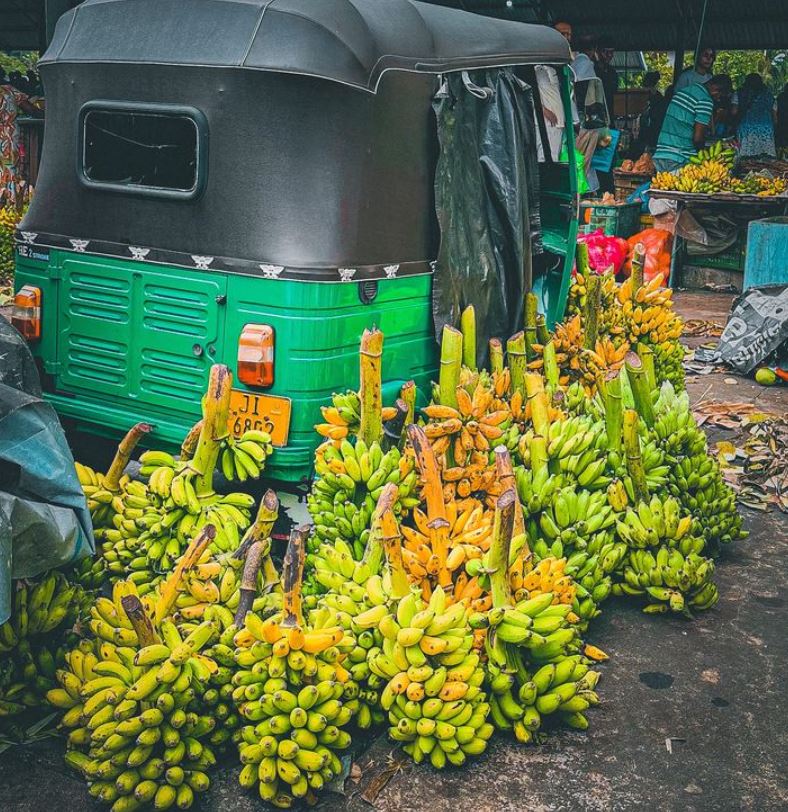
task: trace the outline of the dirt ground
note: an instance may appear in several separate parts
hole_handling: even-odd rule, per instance
[[[589,732],[555,731],[542,746],[521,747],[499,735],[486,754],[464,769],[440,773],[402,761],[397,749],[381,735],[357,756],[344,792],[324,794],[318,808],[335,812],[416,812],[449,810],[559,812],[638,810],[687,812],[749,810],[764,812],[788,809],[788,708],[784,678],[788,640],[788,580],[785,563],[788,552],[788,522],[779,512],[757,513],[744,508],[745,525],[752,535],[725,552],[716,569],[721,598],[718,606],[694,620],[643,615],[635,605],[611,599],[592,627],[591,640],[610,654],[599,688],[603,703],[592,712]],[[0,811],[9,812],[77,811],[99,809],[88,797],[83,783],[67,772],[62,761],[62,743],[50,740],[33,746],[13,748],[0,756]],[[786,413],[788,388],[766,388],[727,372],[694,377],[687,382],[692,399],[756,403],[765,411]],[[196,808],[200,812],[262,809],[261,803],[238,789],[235,764],[230,762],[215,774],[212,788]],[[687,293],[677,295],[677,307],[685,318],[725,323],[731,296]],[[725,439],[726,431],[715,428],[711,439]],[[691,347],[707,341],[707,337],[686,340]]]

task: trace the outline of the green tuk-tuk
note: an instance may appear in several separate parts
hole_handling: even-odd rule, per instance
[[[17,234],[15,324],[31,343],[47,398],[63,417],[94,433],[117,437],[140,419],[156,425],[149,439],[159,447],[178,444],[198,416],[210,365],[224,362],[234,373],[232,429],[268,428],[278,448],[267,471],[276,480],[295,483],[310,475],[320,404],[358,378],[358,337],[374,324],[385,333],[384,394],[390,403],[403,382],[412,379],[426,395],[438,365],[431,294],[441,239],[436,213],[435,176],[440,153],[433,99],[448,76],[462,74],[471,85],[479,71],[512,67],[524,85],[536,88],[535,65],[551,65],[559,78],[567,122],[571,120],[568,44],[550,28],[496,20],[410,0],[203,0],[189,4],[167,0],[88,0],[60,18],[53,41],[40,63],[47,99],[45,142],[35,198]],[[550,322],[561,316],[567,296],[577,224],[575,163],[553,163],[548,156],[538,171],[543,256],[533,273],[533,287]],[[545,132],[537,94],[537,126]]]

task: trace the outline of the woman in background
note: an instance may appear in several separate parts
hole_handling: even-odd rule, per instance
[[[776,156],[775,141],[776,103],[775,97],[765,85],[760,75],[753,73],[747,76],[740,90],[732,99],[733,105],[732,111],[738,122],[738,138],[740,142],[740,155],[746,157],[761,155]]]

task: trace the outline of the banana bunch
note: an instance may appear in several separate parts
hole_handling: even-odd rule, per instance
[[[436,455],[440,457],[450,451],[455,465],[463,468],[469,463],[472,452],[489,452],[508,428],[511,416],[508,409],[491,410],[495,397],[495,390],[479,379],[471,394],[463,385],[456,388],[457,407],[433,403],[422,410],[428,421],[424,429]]]
[[[325,422],[315,425],[316,432],[329,440],[338,442],[358,433],[361,420],[361,403],[359,393],[348,389],[345,393],[333,393],[331,406],[321,406],[321,412]],[[383,407],[381,411],[383,422],[392,419],[396,414],[397,409],[390,407]]]
[[[486,720],[489,708],[483,688],[484,674],[479,654],[472,650],[474,637],[468,622],[468,610],[461,602],[448,606],[446,592],[438,586],[432,593],[428,604],[411,590],[390,608],[384,604],[377,605],[354,620],[360,628],[378,628],[383,637],[382,649],[370,653],[369,665],[372,672],[387,681],[380,698],[381,707],[388,713],[390,739],[404,743],[404,751],[418,763],[427,760],[438,770],[448,765],[462,766],[467,757],[482,754],[494,729]]]
[[[452,574],[471,560],[480,559],[489,548],[494,514],[478,499],[468,498],[461,501],[453,500],[446,503],[448,547],[447,568]],[[417,583],[428,576],[436,576],[438,572],[438,561],[431,544],[432,534],[427,514],[418,507],[413,509],[411,517],[415,527],[409,527],[404,524],[400,528],[403,538],[403,560],[410,576]]]
[[[347,654],[346,665],[350,675],[345,689],[347,697],[351,692],[358,703],[354,720],[356,727],[366,729],[385,721],[378,704],[383,683],[382,679],[371,671],[369,660],[371,651],[382,646],[382,637],[376,628],[363,629],[356,625],[355,618],[375,606],[387,603],[388,597],[384,582],[379,573],[381,562],[381,550],[377,543],[369,545],[363,562],[355,561],[350,548],[344,541],[338,540],[334,545],[322,543],[315,554],[308,555],[308,562],[313,571],[313,578],[328,592],[320,597],[320,607],[328,607],[342,627],[356,641]]]
[[[663,287],[665,280],[664,275],[660,273],[655,276],[635,292],[634,299],[634,304],[649,307],[659,307],[672,308],[672,288]],[[631,275],[618,287],[616,293],[617,304],[620,308],[627,301],[633,302],[632,287],[632,280]]]
[[[664,542],[676,546],[692,531],[693,521],[689,515],[681,515],[681,508],[677,500],[670,497],[663,499],[655,495],[651,497],[650,502],[642,501],[627,508],[625,512],[618,514],[616,521],[616,533],[620,540],[635,549],[654,547]]]
[[[70,582],[62,572],[53,570],[34,579],[15,581],[10,618],[0,626],[0,717],[16,715],[27,709],[43,706],[45,693],[55,686],[55,672],[63,663],[63,645],[69,641],[71,626],[87,613],[88,596],[80,584]]]
[[[665,382],[655,402],[655,421],[652,431],[654,438],[665,451],[666,461],[670,462],[667,488],[684,509],[690,512],[694,520],[693,532],[701,534],[709,544],[727,543],[747,536],[742,529],[742,520],[736,509],[734,491],[723,481],[718,462],[709,455],[705,435],[695,422],[686,392],[676,393],[671,383]]]
[[[653,178],[651,184],[652,188],[667,191],[678,191],[678,175],[672,172],[664,171],[662,172],[657,172]]]
[[[11,652],[25,639],[45,636],[72,626],[82,613],[87,596],[80,585],[69,582],[64,574],[56,570],[51,570],[36,579],[22,580],[14,582],[13,604],[10,618],[0,626],[0,654]]]
[[[78,478],[84,492],[94,528],[112,527],[114,514],[113,501],[119,492],[106,488],[104,475],[85,465],[75,461],[75,466]],[[123,475],[120,479],[121,492],[129,480],[128,475]]]
[[[105,562],[100,554],[94,557],[85,557],[81,559],[72,567],[68,571],[68,578],[74,582],[79,584],[82,588],[88,591],[93,591],[98,589],[106,582],[106,569]],[[94,538],[97,538],[97,531],[94,530]]]
[[[257,430],[247,430],[237,438],[229,436],[223,440],[219,457],[222,473],[227,480],[244,482],[248,479],[258,479],[264,469],[267,459],[274,452],[270,434]]]
[[[524,465],[516,467],[515,472],[516,489],[525,515],[535,515],[545,509],[551,502],[556,492],[566,484],[566,478],[560,474],[551,474],[547,465],[536,469]],[[527,446],[521,445],[521,452],[530,463]]]
[[[736,158],[736,152],[734,148],[726,145],[720,140],[710,146],[702,149],[689,159],[689,164],[694,165],[700,165],[710,161],[716,162],[729,169],[732,168]]]
[[[682,333],[683,324],[680,318],[674,314],[672,310],[663,305],[643,305],[627,300],[622,304],[622,311],[625,318],[628,332],[628,339],[632,345],[643,339],[652,345],[656,345],[678,341]]]
[[[496,727],[501,730],[511,730],[518,741],[525,743],[533,741],[542,724],[543,718],[554,715],[565,724],[575,729],[587,730],[588,722],[585,712],[591,707],[599,703],[599,698],[595,690],[600,673],[592,670],[579,654],[563,656],[530,672],[525,667],[521,659],[517,656],[514,673],[498,668],[490,675],[491,707],[491,717]]]
[[[617,347],[625,343],[624,327],[619,299],[619,286],[615,280],[615,274],[608,271],[597,275],[601,278],[600,295],[600,308],[598,316],[598,327],[600,335],[608,336]],[[567,314],[572,316],[582,313],[587,304],[587,281],[583,274],[577,271],[573,275],[567,305]]]
[[[654,436],[641,427],[640,433],[641,451],[641,459],[643,466],[647,485],[650,491],[658,491],[666,485],[670,471],[669,458],[664,452]],[[635,500],[633,483],[627,469],[625,455],[622,450],[610,450],[608,454],[608,471],[615,477],[607,488],[608,501],[615,511],[621,511],[627,506],[628,502]]]
[[[662,382],[668,381],[678,390],[684,389],[685,381],[684,361],[685,351],[683,345],[678,342],[663,342],[653,346],[656,381]]]
[[[444,498],[447,504],[473,496],[494,502],[494,497],[500,494],[500,488],[494,465],[490,463],[490,454],[473,451],[466,467],[458,466],[444,468],[441,473]],[[516,427],[512,427],[516,432],[515,443],[519,436]],[[440,459],[445,462],[445,456]]]
[[[562,386],[567,386],[578,379],[586,386],[596,385],[594,375],[589,370],[584,342],[585,335],[580,314],[576,314],[566,321],[556,325],[551,338],[556,354],[556,360],[560,371],[559,382]],[[541,370],[544,365],[543,355],[544,345],[536,342],[532,347],[538,357],[528,363],[528,368],[532,370]]]
[[[287,625],[281,615],[264,620],[253,612],[247,613],[244,627],[235,634],[236,671],[232,679],[234,699],[243,722],[238,743],[242,767],[239,779],[241,786],[248,789],[256,788],[261,798],[279,808],[288,808],[299,798],[315,803],[315,794],[343,770],[337,752],[350,746],[351,736],[344,729],[353,717],[356,701],[344,698],[350,674],[340,662],[344,657],[337,645],[352,645],[352,638],[345,644],[345,631],[338,625],[332,625],[336,616],[326,609],[312,613],[313,626]]]
[[[554,603],[555,595],[551,592],[544,592],[532,598],[526,598],[509,607],[496,608],[489,612],[486,619],[490,626],[486,640],[487,651],[490,661],[504,667],[506,663],[505,643],[527,650],[525,655],[531,664],[550,662],[573,653],[580,649],[581,641],[578,629],[568,618],[573,607],[566,603]]]
[[[642,595],[651,602],[645,606],[644,613],[660,613],[669,611],[689,613],[691,609],[700,610],[710,608],[718,601],[717,587],[711,580],[714,570],[714,562],[693,552],[683,555],[677,548],[664,545],[655,550],[632,550],[623,572],[623,581],[620,586],[623,593],[631,595]]]
[[[323,540],[332,543],[339,538],[351,545],[355,559],[361,559],[369,537],[371,519],[378,498],[387,483],[397,484],[399,491],[398,510],[414,507],[419,501],[414,494],[418,481],[418,474],[414,471],[412,457],[402,455],[396,446],[384,453],[377,441],[368,447],[359,439],[354,445],[344,439],[338,447],[326,442],[317,449],[315,460],[316,480],[307,501],[309,511],[315,523],[315,530],[310,551],[314,551]]]
[[[204,792],[210,784],[207,772],[215,763],[215,756],[204,740],[216,726],[216,719],[193,712],[194,686],[207,681],[218,665],[199,652],[216,632],[211,623],[204,623],[184,639],[171,621],[164,621],[151,642],[143,646],[119,600],[123,591],[134,594],[126,584],[109,601],[116,622],[111,641],[103,637],[81,643],[66,655],[67,667],[56,672],[60,686],[47,693],[49,703],[64,711],[62,726],[69,731],[66,763],[86,777],[92,797],[111,805],[113,812],[136,809],[148,804],[159,811],[174,806],[184,809],[192,805],[196,793]]]
[[[51,640],[42,641],[26,639],[21,639],[10,654],[6,654],[0,661],[0,718],[17,715],[28,709],[44,706],[46,692],[57,685],[55,678],[57,669],[63,666],[65,651],[63,645],[55,646],[55,642]]]
[[[606,491],[576,490],[575,486],[566,486],[557,491],[550,503],[539,515],[538,520],[532,519],[529,524],[538,526],[539,530],[548,544],[558,541],[567,552],[586,548],[596,542],[595,537],[601,534],[602,538],[597,543],[612,540],[616,516],[609,503]],[[532,533],[535,538],[537,531]]]

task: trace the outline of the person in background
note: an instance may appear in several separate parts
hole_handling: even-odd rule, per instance
[[[765,85],[761,76],[755,72],[747,75],[741,88],[732,98],[732,112],[734,121],[738,122],[737,134],[740,144],[739,155],[743,157],[762,155],[776,156],[775,139],[775,129],[777,122],[777,103],[775,97]]]
[[[619,78],[618,73],[611,63],[615,54],[615,49],[609,39],[603,37],[599,40],[595,65],[595,73],[602,83],[608,112],[612,121],[614,114],[614,98],[619,86]]]
[[[564,139],[566,123],[565,114],[560,91],[560,83],[555,68],[543,65],[536,65],[535,72],[546,132],[553,160],[558,161]],[[566,22],[557,22],[554,27],[567,40],[571,49],[572,25]],[[573,125],[576,132],[578,128],[579,122],[576,108],[573,101],[572,106]],[[544,160],[543,147],[540,140],[538,145],[539,155],[539,160]]]
[[[682,90],[694,84],[705,84],[711,79],[713,66],[716,56],[716,50],[709,48],[704,48],[699,54],[695,66],[684,70],[680,74],[676,83],[676,91]]]
[[[0,71],[0,205],[8,200],[15,201],[19,177],[20,145],[20,132],[17,120],[20,111],[32,115],[40,115],[39,111],[29,102],[27,96],[14,87],[4,72]]]
[[[657,147],[653,157],[657,171],[674,171],[682,166],[703,147],[711,124],[715,103],[731,92],[730,77],[720,75],[713,77],[705,84],[694,84],[675,92],[666,112],[664,121],[658,138]]]
[[[658,71],[651,71],[646,73],[643,82],[643,86],[649,94],[646,106],[640,118],[640,125],[639,136],[642,143],[642,151],[647,151],[653,153],[656,147],[658,137],[673,90],[672,86],[667,90],[664,96],[657,88],[661,76]]]
[[[599,79],[596,74],[594,63],[596,55],[596,39],[590,35],[585,35],[577,39],[578,49],[571,65],[574,76],[575,101],[579,117],[580,125],[576,140],[576,148],[583,153],[585,171],[590,189],[594,193],[600,186],[595,170],[591,169],[591,162],[605,124],[599,117],[602,112],[599,108],[604,96]]]

